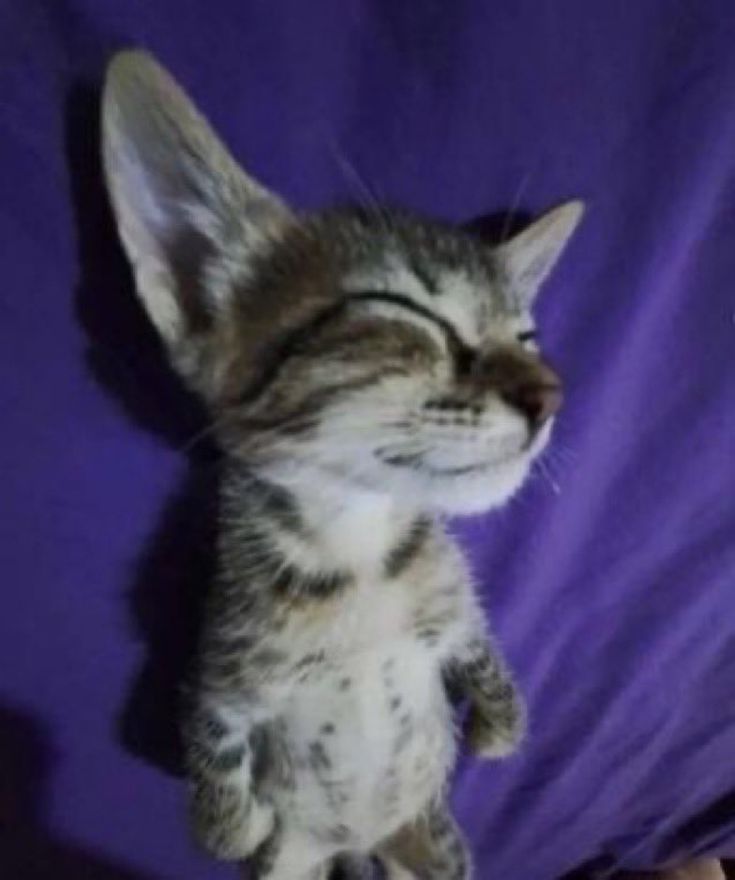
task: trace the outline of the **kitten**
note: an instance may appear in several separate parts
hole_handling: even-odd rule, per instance
[[[318,880],[338,863],[347,877],[369,877],[369,856],[378,856],[392,879],[460,880],[471,875],[467,847],[443,800],[456,749],[448,686],[470,700],[467,734],[474,752],[491,759],[512,753],[524,731],[524,712],[508,672],[486,635],[485,624],[460,553],[442,527],[442,516],[482,511],[502,504],[521,484],[535,455],[545,446],[562,395],[559,380],[538,354],[530,310],[534,296],[581,218],[581,204],[572,202],[552,211],[507,243],[492,248],[453,228],[385,209],[333,211],[303,218],[240,169],[172,79],[144,52],[124,52],[110,65],[103,105],[104,164],[122,241],[133,266],[137,289],[176,369],[207,404],[224,457],[218,566],[184,725],[194,831],[207,850],[226,860],[252,856],[257,876],[271,880]]]

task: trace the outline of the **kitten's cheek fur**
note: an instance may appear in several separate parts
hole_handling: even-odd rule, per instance
[[[545,448],[550,440],[552,431],[556,420],[555,418],[551,418],[546,421],[533,439],[530,445],[529,450],[533,457],[538,456]]]
[[[508,464],[486,476],[469,476],[454,479],[450,484],[445,480],[443,485],[437,485],[433,492],[436,496],[436,509],[450,515],[468,515],[479,514],[502,505],[522,486],[530,470],[531,458],[523,456],[514,462]]]
[[[444,492],[446,503],[441,506],[443,512],[452,515],[469,515],[482,513],[505,504],[525,483],[534,460],[541,454],[549,442],[554,420],[550,419],[541,429],[533,440],[527,452],[516,459],[491,472],[487,477],[459,478],[453,490]]]

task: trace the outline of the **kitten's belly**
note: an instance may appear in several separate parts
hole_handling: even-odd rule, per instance
[[[438,667],[418,645],[410,645],[364,653],[297,686],[284,717],[286,742],[293,769],[293,789],[279,792],[286,820],[343,846],[369,847],[415,816],[442,787],[455,754],[451,717]]]

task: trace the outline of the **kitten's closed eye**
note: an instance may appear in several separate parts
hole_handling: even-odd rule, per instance
[[[537,330],[526,330],[518,333],[516,337],[518,341],[522,343],[536,341],[538,337]]]

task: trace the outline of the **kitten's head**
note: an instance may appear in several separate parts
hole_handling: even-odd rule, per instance
[[[521,484],[533,459],[545,445],[562,396],[559,379],[537,353],[531,309],[538,288],[555,263],[582,215],[580,202],[554,209],[508,242],[493,248],[454,228],[383,209],[334,211],[307,217],[298,216],[239,167],[170,77],[146,54],[127,51],[112,61],[105,90],[103,113],[104,163],[122,240],[133,266],[139,295],[165,343],[174,366],[208,404],[224,452],[286,483],[321,473],[394,494],[414,504],[450,512],[471,512],[501,503]]]

